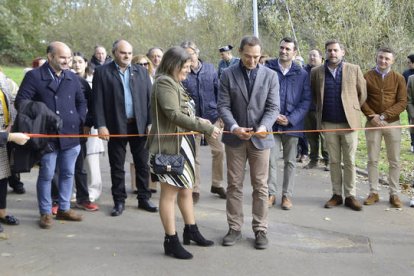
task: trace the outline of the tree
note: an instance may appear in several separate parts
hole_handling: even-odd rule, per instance
[[[48,10],[50,3],[49,1],[39,1],[11,0],[0,0],[0,14],[2,15],[0,18],[0,37],[2,38],[0,41],[0,62],[5,63],[13,63],[22,64],[26,61],[31,60],[35,57],[44,53],[44,42],[42,32],[48,22],[46,14]]]

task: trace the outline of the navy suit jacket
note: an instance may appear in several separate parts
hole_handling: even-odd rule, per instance
[[[111,134],[127,134],[127,120],[125,108],[124,88],[114,61],[110,63],[97,67],[94,74],[92,89],[95,123],[95,128],[103,127],[107,127]],[[151,124],[150,109],[150,98],[152,85],[149,74],[145,68],[139,65],[131,64],[130,71],[130,88],[132,96],[134,112],[137,128],[139,134],[145,134],[147,126]]]
[[[57,134],[79,134],[85,120],[87,109],[87,104],[77,75],[69,70],[64,70],[64,77],[58,86],[48,68],[48,64],[46,63],[39,68],[27,72],[18,91],[15,101],[15,105],[17,109],[20,103],[24,100],[29,100],[43,102],[47,107],[58,115],[63,120],[63,125]],[[79,138],[60,138],[51,140],[57,142],[56,146],[63,150],[71,148],[79,144]]]
[[[259,67],[250,98],[249,98],[246,85],[239,63],[238,63],[223,71],[220,80],[218,103],[218,108],[219,114],[225,125],[225,130],[230,131],[231,127],[236,124],[240,127],[253,128],[254,132],[263,124],[266,128],[268,132],[272,131],[272,127],[279,113],[279,83],[277,73],[261,65]],[[256,148],[261,150],[273,147],[274,143],[273,135],[268,135],[264,140],[252,135],[251,141]],[[224,144],[235,147],[244,142],[234,134],[224,134],[222,140]]]

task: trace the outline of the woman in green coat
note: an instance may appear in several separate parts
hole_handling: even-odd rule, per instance
[[[155,174],[150,163],[152,180],[161,182],[161,191],[159,207],[161,220],[165,231],[164,249],[166,254],[180,259],[189,259],[193,256],[181,246],[175,229],[175,203],[176,199],[185,223],[183,236],[184,244],[190,244],[191,239],[201,246],[212,246],[213,242],[205,239],[199,231],[195,222],[192,197],[192,187],[194,180],[194,158],[195,142],[194,135],[188,132],[195,131],[217,138],[221,131],[207,120],[195,117],[192,101],[185,91],[181,83],[187,76],[190,71],[191,57],[182,47],[173,47],[165,53],[156,74],[151,97],[151,110],[152,126],[147,144],[152,159],[156,153],[173,154],[181,154],[185,160],[184,171],[182,175],[162,174]],[[162,135],[173,133],[179,134],[187,131],[187,135]]]

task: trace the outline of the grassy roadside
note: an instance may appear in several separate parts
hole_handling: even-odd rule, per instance
[[[0,66],[5,74],[7,76],[13,80],[14,80],[19,86],[24,76],[24,71],[23,73],[24,68],[23,67],[7,66]]]
[[[409,128],[402,128],[401,154],[400,155],[401,165],[400,184],[412,184],[414,177],[414,154],[410,152],[410,139]],[[359,135],[359,142],[356,157],[356,166],[362,169],[367,169],[367,152],[366,145],[365,132],[360,130]],[[380,176],[386,179],[388,172],[388,163],[386,155],[386,150],[384,141],[382,141],[379,164]],[[403,112],[400,117],[402,125],[408,125],[408,116],[406,112]],[[363,121],[363,125],[365,125],[366,120],[364,116]]]
[[[401,167],[400,184],[411,184],[414,178],[414,154],[410,152],[410,137],[408,128],[402,129],[401,154]],[[358,167],[362,169],[366,169],[367,165],[367,155],[365,135],[365,131],[359,131],[359,143],[356,156],[356,163]],[[18,84],[20,84],[24,76],[23,71],[24,67],[19,67],[1,66],[6,75],[12,79]],[[388,163],[386,158],[386,154],[385,145],[383,141],[381,149],[381,157],[379,165],[380,172],[382,176],[387,176],[388,172]],[[403,112],[401,115],[401,125],[408,125],[407,113]],[[363,120],[365,126],[365,116]]]

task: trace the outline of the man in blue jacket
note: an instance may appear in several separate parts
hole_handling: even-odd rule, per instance
[[[217,98],[218,84],[217,73],[213,65],[208,63],[202,62],[199,58],[199,50],[195,43],[191,41],[187,41],[180,44],[192,56],[191,71],[183,84],[189,94],[195,102],[196,115],[209,121],[213,124],[220,128],[224,127],[222,121],[218,118],[217,103]],[[225,199],[227,194],[222,186],[223,179],[224,153],[224,146],[221,140],[221,136],[216,139],[214,139],[209,136],[204,136],[210,146],[212,155],[212,180],[211,193],[219,195],[219,197]],[[201,136],[198,134],[196,142],[196,154],[195,181],[193,189],[193,198],[194,204],[198,202],[200,195],[200,170],[199,153]]]
[[[16,97],[15,103],[17,108],[22,101],[26,100],[30,100],[42,102],[51,110],[57,114],[63,121],[63,126],[57,134],[78,134],[85,120],[86,114],[86,101],[77,75],[69,70],[69,65],[72,58],[72,54],[70,48],[65,44],[61,42],[51,42],[47,48],[47,62],[39,68],[29,71],[25,76]],[[65,220],[78,221],[82,220],[82,216],[74,212],[70,207],[70,200],[72,191],[75,163],[80,150],[79,138],[50,138],[47,152],[42,157],[40,163],[39,175],[37,181],[37,194],[40,216],[39,227],[46,229],[52,227],[52,211],[51,182],[57,166],[59,173],[59,209],[56,216],[57,220]]]
[[[233,46],[231,45],[225,45],[227,46],[220,47],[219,50],[221,59],[218,65],[218,78],[220,78],[222,72],[227,68],[239,62],[239,58],[233,57],[231,50],[233,49]]]
[[[298,138],[304,134],[301,132],[290,132],[304,129],[304,119],[309,109],[311,102],[310,84],[308,74],[304,69],[293,61],[297,53],[297,42],[291,38],[285,37],[280,41],[279,54],[279,58],[267,61],[266,66],[278,73],[279,83],[280,88],[279,92],[280,98],[280,112],[273,127],[273,131],[289,131],[285,133],[274,135],[275,145],[271,150],[270,157],[268,185],[269,187],[269,207],[275,204],[276,200],[277,184],[277,162],[280,150],[280,145],[283,146],[284,174],[281,207],[284,210],[289,210],[292,206],[291,198],[294,185],[294,179],[296,164],[296,155]]]

